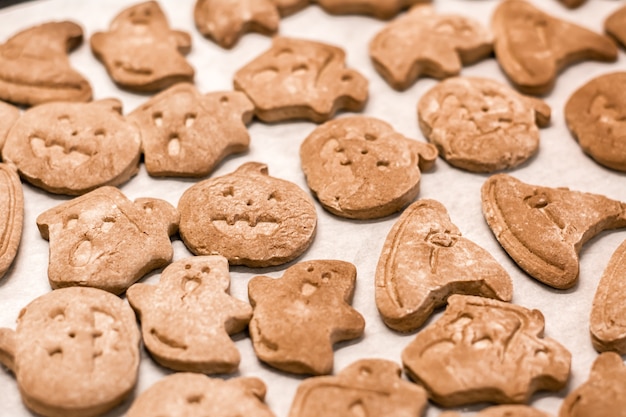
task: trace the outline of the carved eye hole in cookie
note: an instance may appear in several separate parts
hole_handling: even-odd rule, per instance
[[[276,53],[276,57],[279,59],[286,58],[292,55],[293,55],[293,50],[290,48],[283,48]]]
[[[541,194],[536,194],[524,198],[524,202],[531,208],[536,209],[541,209],[546,207],[550,202],[548,198],[548,196],[543,193],[539,193]]]
[[[343,76],[342,74],[341,81],[344,82],[349,82],[353,80],[353,76],[350,74],[344,74]]]
[[[204,398],[202,394],[192,394],[186,398],[186,400],[188,404],[200,404]]]
[[[300,75],[305,75],[309,69],[307,65],[303,63],[295,65],[292,69],[292,73],[297,76]]]
[[[62,123],[69,123],[70,121],[70,119],[69,115],[62,115],[58,117],[57,120]]]
[[[367,155],[369,152],[369,150],[367,149],[363,149],[359,152],[363,155]]]
[[[533,356],[538,359],[542,361],[548,361],[549,359],[549,357],[547,349],[543,348],[540,348],[536,349]]]
[[[169,136],[167,149],[169,155],[174,157],[180,155],[181,145],[179,137],[177,133],[171,133]]]
[[[364,139],[367,141],[373,141],[377,140],[377,136],[373,134],[369,133],[367,133],[364,135]]]
[[[351,417],[366,417],[370,416],[362,400],[358,399],[349,405],[348,411],[349,411]]]
[[[162,112],[154,112],[152,115],[152,119],[156,127],[162,127],[163,123],[163,116]]]
[[[493,346],[493,341],[489,335],[479,335],[481,336],[476,336],[473,338],[471,343],[473,348],[480,349],[484,349],[489,348]]]
[[[71,214],[65,218],[63,228],[66,229],[73,229],[78,223],[79,215],[77,214]]]
[[[226,96],[222,96],[219,101],[221,105],[225,105],[229,103],[229,98]]]
[[[64,321],[65,319],[65,313],[64,309],[60,307],[56,307],[50,311],[49,316],[52,320],[57,321]]]
[[[106,130],[102,128],[98,128],[100,129],[96,129],[94,133],[95,138],[99,141],[103,140],[106,134]]]
[[[196,120],[197,115],[194,113],[189,113],[185,115],[185,125],[187,128],[192,127]]]
[[[278,202],[281,201],[279,194],[275,191],[272,191],[268,197],[268,201],[274,201]]]
[[[276,67],[269,67],[259,71],[253,76],[254,80],[253,81],[260,84],[267,83],[269,82],[277,76],[279,71]]]
[[[113,227],[116,221],[117,220],[113,217],[111,216],[107,216],[102,219],[101,231],[104,233],[108,233]]]
[[[322,275],[322,283],[327,284],[330,280],[331,277],[331,273],[329,272],[324,272]]]
[[[378,160],[376,164],[377,168],[384,170],[389,168],[390,162],[386,160]]]
[[[47,351],[50,358],[54,359],[58,359],[62,358],[63,354],[63,351],[61,347],[56,347]]]

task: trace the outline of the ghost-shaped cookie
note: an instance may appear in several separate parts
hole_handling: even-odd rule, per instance
[[[128,289],[127,296],[130,303],[137,313],[142,323],[142,333],[144,344],[155,360],[163,366],[179,371],[189,371],[207,373],[227,373],[236,371],[240,361],[240,355],[229,335],[242,331],[247,326],[252,314],[252,307],[245,302],[235,299],[228,294],[230,283],[227,259],[221,256],[200,256],[182,259],[170,265],[163,271],[159,284],[155,286],[141,283],[135,284]]]
[[[193,82],[194,70],[184,57],[191,49],[191,36],[186,32],[170,29],[166,16],[156,1],[148,1],[131,6],[119,13],[111,23],[109,32],[96,32],[90,39],[91,48],[94,54],[105,66],[110,76],[117,85],[128,90],[143,92],[159,91],[179,82]]]
[[[484,249],[462,236],[458,228],[452,223],[444,206],[435,200],[426,200],[422,199],[415,202],[404,211],[387,236],[376,270],[376,304],[385,324],[397,331],[412,331],[421,326],[437,307],[444,305],[450,294],[466,294],[493,298],[509,302],[512,297],[513,287],[510,277],[501,265]]]
[[[132,203],[115,187],[102,187],[89,193],[63,203],[44,212],[37,217],[37,225],[42,237],[50,241],[50,255],[48,271],[49,282],[53,289],[71,286],[85,286],[96,287],[119,295],[136,281],[149,272],[167,264],[172,260],[173,250],[169,237],[176,232],[179,219],[176,209],[164,200],[149,198],[141,198]]]
[[[287,269],[281,279],[275,279],[264,276],[258,276],[251,279],[248,286],[248,295],[254,310],[249,326],[250,335],[256,355],[262,361],[278,369],[291,373],[319,375],[332,373],[333,364],[333,343],[358,338],[363,334],[365,323],[363,317],[350,306],[356,282],[356,268],[348,262],[332,260],[318,260],[299,263]]]
[[[295,119],[307,119],[318,123],[331,119],[338,110],[359,111],[364,107],[368,94],[368,80],[355,70],[345,68],[345,52],[339,47],[307,40],[282,37],[274,37],[271,48],[237,71],[234,77],[234,86],[236,90],[243,91],[255,105],[255,115],[264,122],[274,122]]]
[[[201,95],[192,84],[180,83],[154,96],[127,116],[128,120],[137,124],[141,132],[144,160],[148,173],[153,176],[173,176],[196,177],[208,175],[218,163],[228,155],[244,151],[248,148],[250,140],[246,125],[252,119],[254,107],[242,92],[217,92]]]
[[[12,166],[0,162],[0,279],[2,279],[11,265],[17,253],[20,244],[23,226],[24,210],[24,199],[21,181],[15,170]]]
[[[534,310],[492,299],[465,295],[451,295],[448,300],[448,307],[440,319],[420,331],[415,338],[402,352],[402,362],[409,377],[425,387],[431,400],[445,407],[452,407],[481,402],[506,403],[526,403],[535,391],[544,390],[559,391],[567,382],[570,371],[571,354],[554,339],[543,339],[544,319],[540,311]]]
[[[36,414],[48,417],[89,417],[102,415],[123,401],[132,391],[136,383],[140,358],[139,349],[139,334],[134,313],[125,301],[105,291],[93,288],[79,288],[75,287],[56,290],[39,297],[26,306],[19,315],[16,331],[5,328],[0,329],[0,362],[15,373],[23,403]]]
[[[409,88],[420,76],[428,76],[439,79],[458,75],[463,65],[468,65],[488,57],[492,51],[492,37],[488,30],[475,20],[459,15],[436,14],[433,6],[417,4],[406,13],[389,24],[372,39],[369,46],[370,55],[376,69],[391,86],[399,91]]]
[[[52,101],[67,101],[82,102],[89,101],[92,96],[92,89],[88,81],[79,73],[71,67],[68,57],[68,52],[76,48],[82,43],[83,35],[82,29],[78,24],[68,21],[46,23],[23,30],[14,35],[4,43],[0,45],[0,99],[22,105],[29,106]]]

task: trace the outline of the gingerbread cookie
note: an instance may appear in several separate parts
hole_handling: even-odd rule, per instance
[[[346,218],[367,219],[383,217],[400,210],[415,199],[419,192],[421,171],[432,167],[437,157],[437,151],[434,146],[412,140],[396,132],[388,123],[372,117],[354,116],[330,121],[318,127],[305,139],[300,148],[300,156],[303,170],[309,187],[324,207],[333,214]]]
[[[494,12],[492,23],[495,38],[494,49],[499,64],[514,85],[521,91],[528,94],[541,95],[550,92],[554,86],[558,73],[571,64],[584,60],[613,61],[617,60],[617,48],[611,39],[574,24],[556,18],[543,12],[525,0],[505,0],[500,3]]]
[[[621,357],[617,354],[612,352],[605,352],[598,356],[593,364],[588,381],[569,394],[562,403],[559,413],[559,417],[626,417],[626,368]]]
[[[16,34],[0,45],[0,99],[22,105],[29,106],[52,101],[75,101],[82,102],[89,101],[92,96],[92,89],[88,81],[79,73],[71,67],[67,54],[82,43],[83,35],[82,29],[78,24],[68,21],[46,23],[26,29]]]
[[[308,195],[296,185],[288,181],[269,176],[267,165],[254,162],[248,162],[239,167],[235,172],[221,177],[207,179],[192,186],[184,192],[177,206],[181,215],[180,234],[186,246],[196,255],[208,255],[219,254],[226,257],[231,265],[245,265],[251,267],[261,267],[284,264],[296,258],[305,251],[312,241],[316,231],[317,217],[314,205]]]
[[[403,10],[415,4],[429,1],[431,0],[312,0],[321,6],[327,12],[333,14],[360,14],[369,15],[381,19],[389,19],[393,17]]]
[[[19,109],[7,103],[0,101],[0,152],[4,144],[9,131],[12,126],[19,117],[20,113]]]
[[[123,401],[133,389],[136,383],[140,357],[139,350],[139,333],[132,309],[121,299],[107,292],[93,288],[66,288],[53,291],[36,299],[26,306],[20,313],[16,331],[4,328],[0,330],[0,362],[11,370],[15,375],[24,404],[35,413],[48,417],[88,417],[102,415]]]
[[[604,24],[604,28],[607,33],[624,47],[626,47],[626,6],[622,6],[613,13],[606,19]]]
[[[562,4],[569,8],[576,8],[580,6],[587,1],[585,0],[559,0]]]
[[[212,39],[221,46],[225,48],[230,48],[234,46],[245,32],[256,32],[269,35],[275,33],[278,29],[280,17],[276,4],[271,0],[247,0],[235,2],[228,0],[197,0],[194,9],[194,18],[196,27],[204,36]]]
[[[495,406],[484,409],[475,415],[477,417],[552,417],[551,415],[537,409],[524,405],[498,405],[500,406]],[[439,414],[439,417],[461,417],[461,414],[453,411],[447,411]]]
[[[172,260],[173,251],[169,237],[177,231],[178,215],[175,208],[165,201],[151,198],[141,198],[132,203],[115,187],[102,187],[87,194],[61,204],[37,216],[37,225],[43,238],[50,241],[50,256],[48,274],[50,284],[53,289],[71,286],[87,286],[99,288],[119,295],[136,281],[152,270],[162,267]]]
[[[418,333],[415,339],[403,350],[402,359],[406,371],[410,377],[426,388],[430,399],[443,406],[450,407],[486,401],[497,403],[526,403],[535,391],[542,390],[558,391],[564,387],[569,377],[571,354],[554,339],[543,339],[544,319],[540,311],[534,310],[492,299],[462,295],[451,295],[448,300],[448,307],[441,318]]]
[[[503,84],[489,79],[469,77],[459,77],[445,80],[434,87],[421,97],[418,106],[418,115],[420,128],[429,141],[436,145],[441,156],[453,166],[472,172],[489,172],[516,167],[526,161],[537,152],[539,145],[539,131],[537,126],[543,127],[549,124],[551,113],[550,107],[542,100],[521,95]]]
[[[234,78],[235,89],[245,92],[254,104],[256,109],[255,113],[258,118],[266,122],[272,122],[296,119],[308,119],[317,123],[330,119],[338,110],[359,111],[363,108],[367,99],[368,82],[361,74],[354,70],[345,68],[345,54],[342,48],[322,43],[305,40],[280,37],[275,37],[271,48],[238,71]]]
[[[58,102],[42,104],[26,111],[15,123],[9,133],[2,151],[3,160],[17,166],[20,176],[30,183],[51,193],[75,195],[83,194],[103,185],[118,185],[127,181],[137,172],[140,158],[141,139],[139,129],[122,116],[121,102],[116,99],[106,99],[88,103],[76,103]]]
[[[418,200],[404,211],[387,236],[376,270],[376,304],[385,324],[397,331],[412,331],[420,327],[432,313],[434,309],[443,305],[450,294],[467,294],[493,298],[509,302],[512,297],[512,283],[508,274],[488,252],[471,241],[463,237],[457,227],[452,223],[444,206],[435,200]]]
[[[307,379],[299,385],[288,417],[346,416],[421,416],[427,404],[427,396],[425,390],[420,386],[407,382],[401,378],[401,369],[396,363],[381,359],[364,359],[354,362],[335,376],[322,376]]]
[[[356,268],[349,262],[326,260],[301,262],[287,269],[282,278],[278,279],[262,276],[253,277],[248,286],[248,295],[254,310],[249,326],[250,334],[255,352],[260,360],[278,369],[293,373],[319,375],[332,373],[333,364],[333,343],[359,338],[363,333],[365,323],[362,316],[350,306],[356,281]]]
[[[110,76],[117,85],[128,90],[143,92],[159,91],[179,82],[193,82],[194,70],[184,57],[191,50],[191,36],[186,32],[170,29],[165,15],[156,1],[149,1],[129,7],[117,15],[110,25],[110,32],[96,32],[90,39],[92,52],[105,66]]]
[[[375,36],[370,43],[369,50],[375,68],[384,79],[394,88],[401,91],[407,89],[421,76],[428,76],[439,79],[458,75],[463,65],[467,65],[488,57],[492,51],[492,36],[478,21],[458,15],[436,14],[433,5],[416,5],[406,14],[393,21]]]
[[[526,184],[506,174],[497,174],[489,178],[482,186],[482,209],[484,217],[496,238],[512,259],[527,273],[534,278],[554,288],[565,289],[572,287],[577,281],[579,269],[579,251],[585,242],[604,230],[626,227],[626,204],[595,194],[572,191],[566,188],[551,188]]]
[[[143,392],[133,403],[125,417],[145,417],[150,416],[171,417],[200,417],[204,416],[219,417],[245,416],[250,417],[275,417],[264,401],[266,390],[265,384],[260,379],[252,377],[243,377],[224,380],[195,373],[175,373],[162,379]]]
[[[616,72],[596,77],[574,92],[567,102],[565,108],[565,119],[570,130],[579,143],[583,151],[603,166],[620,171],[626,171],[626,72]]]
[[[21,240],[24,212],[24,200],[22,186],[19,177],[12,166],[6,164],[0,163],[0,279],[2,279],[14,260]]]
[[[239,92],[217,92],[201,95],[193,85],[185,83],[179,83],[151,98],[128,116],[128,120],[136,123],[141,131],[144,160],[148,173],[153,176],[173,176],[196,177],[208,175],[219,162],[230,154],[244,151],[248,149],[250,139],[246,126],[252,118],[254,107],[244,94]]]
[[[180,260],[168,266],[163,272],[158,286],[138,283],[128,289],[127,296],[132,307],[138,314],[142,323],[142,333],[144,344],[155,360],[163,366],[179,371],[189,371],[207,373],[227,373],[237,371],[241,356],[228,335],[243,331],[252,316],[252,307],[247,303],[229,296],[230,279],[227,259],[221,256],[199,256]]]

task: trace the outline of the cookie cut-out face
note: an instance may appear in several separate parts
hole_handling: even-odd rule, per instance
[[[275,37],[271,48],[238,71],[234,78],[235,89],[245,92],[256,107],[256,116],[267,122],[273,122],[294,119],[308,119],[318,123],[328,120],[339,110],[358,111],[362,109],[367,98],[368,81],[355,70],[345,68],[345,53],[341,48],[313,41]]]
[[[470,64],[489,56],[492,50],[492,38],[488,31],[479,23],[469,18],[457,15],[437,15],[431,5],[416,5],[409,12],[388,25],[374,37],[370,44],[369,50],[376,69],[393,88],[400,90],[408,89],[420,76],[428,76],[440,79],[459,74],[463,65]]]
[[[67,21],[46,23],[26,29],[16,34],[0,45],[0,99],[22,105],[30,106],[53,101],[66,101],[85,102],[90,100],[92,96],[92,90],[88,81],[79,73],[71,67],[67,54],[82,43],[83,35],[82,28],[75,23]]]
[[[393,17],[402,10],[407,8],[413,4],[426,2],[430,0],[314,0],[313,2],[317,3],[327,12],[333,14],[360,14],[369,15],[381,19],[389,19]]]
[[[3,160],[17,166],[20,176],[32,184],[52,193],[76,195],[83,194],[103,185],[118,185],[130,179],[138,170],[141,142],[139,130],[121,115],[121,103],[116,98],[87,103],[67,103],[59,102],[42,104],[27,111],[16,121],[9,133],[2,151]]]
[[[157,2],[149,1],[129,7],[115,17],[110,26],[110,32],[96,32],[90,40],[93,53],[105,66],[111,78],[121,87],[135,91],[151,92],[161,90],[179,82],[193,82],[194,70],[184,57],[191,49],[191,38],[189,33],[170,29],[167,19]]]
[[[626,72],[616,72],[594,78],[572,94],[565,107],[565,116],[568,127],[584,151],[600,164],[621,171],[626,171]]]
[[[187,417],[200,416],[223,417],[243,416],[250,417],[275,417],[267,405],[263,402],[266,391],[265,385],[260,379],[252,377],[236,378],[224,380],[195,373],[175,373],[160,380],[140,395],[134,402],[128,412],[127,417],[142,417],[149,416],[170,417]]]
[[[22,186],[19,177],[12,167],[5,164],[0,163],[0,279],[2,279],[14,260],[21,240],[24,212],[24,200]]]
[[[66,202],[39,215],[37,219],[37,224],[43,238],[50,240],[50,258],[48,270],[48,278],[53,289],[70,286],[87,286],[96,287],[117,294],[121,293],[133,283],[149,272],[165,265],[171,261],[173,252],[169,236],[177,231],[178,214],[175,208],[165,201],[151,198],[138,199],[134,202],[129,201],[119,190],[113,187],[102,187],[85,195]]]
[[[141,131],[143,152],[146,168],[149,174],[155,176],[188,176],[195,177],[208,175],[219,162],[229,154],[245,151],[248,147],[250,139],[245,125],[251,121],[254,108],[252,104],[242,92],[218,92],[201,95],[192,84],[180,83],[153,97],[130,114],[127,119],[136,123]]]
[[[418,106],[418,116],[421,130],[428,139],[437,146],[442,157],[453,166],[473,172],[488,172],[515,167],[523,163],[538,151],[539,143],[539,132],[537,126],[546,126],[549,122],[551,110],[546,103],[538,99],[523,96],[501,83],[483,78],[461,77],[446,80],[438,84],[421,97]]]
[[[53,291],[36,299],[23,309],[18,319],[17,330],[0,329],[0,337],[10,339],[10,343],[0,343],[4,348],[8,345],[14,347],[9,351],[0,351],[0,357],[13,359],[4,363],[15,373],[22,398],[26,406],[38,414],[45,416],[92,416],[101,415],[123,401],[135,386],[139,362],[139,334],[132,309],[121,299],[107,292],[92,288],[67,288]]]
[[[231,265],[244,265],[252,267],[259,267],[282,264],[294,259],[304,252],[311,243],[315,233],[317,220],[315,208],[311,200],[305,192],[293,183],[269,176],[267,166],[260,163],[249,162],[239,167],[235,172],[221,177],[213,178],[198,183],[186,190],[179,201],[178,208],[181,214],[180,233],[185,244],[194,254],[201,255],[219,254],[226,257]]]
[[[526,403],[535,390],[558,390],[564,387],[569,376],[571,355],[562,345],[551,339],[543,339],[544,322],[543,315],[537,310],[532,310],[495,300],[479,297],[460,295],[452,295],[444,315],[434,323],[419,332],[414,341],[409,344],[402,354],[403,363],[409,376],[427,389],[432,400],[446,407],[451,407],[487,401],[497,403]]]
[[[613,61],[617,60],[617,49],[611,39],[574,24],[555,18],[534,7],[531,3],[524,0],[504,0],[497,6],[492,19],[492,26],[495,40],[494,49],[499,64],[514,85],[523,93],[540,95],[545,94],[552,90],[558,73],[569,65],[579,61],[588,60]]]
[[[318,375],[331,373],[333,366],[333,344],[340,341],[354,339],[362,335],[365,323],[363,317],[349,305],[352,299],[356,280],[356,268],[351,264],[344,261],[303,261],[287,269],[281,279],[274,279],[263,276],[254,277],[248,284],[248,295],[254,310],[249,329],[255,351],[260,360],[278,369],[293,373]]]
[[[444,206],[435,200],[418,200],[406,209],[393,227],[386,239],[376,272],[376,303],[385,323],[393,329],[401,331],[413,331],[423,324],[435,308],[445,304],[447,297],[453,293],[474,295],[510,301],[512,297],[512,283],[508,274],[487,251],[462,236],[457,227],[452,223]]]
[[[427,396],[425,390],[421,387],[401,379],[401,368],[393,362],[380,359],[364,359],[353,363],[334,376],[326,376],[310,378],[300,383],[290,410],[289,417],[306,417],[325,416],[329,417],[352,416],[420,416],[427,405]]]
[[[308,185],[325,208],[334,214],[349,218],[366,219],[382,217],[396,212],[415,199],[418,193],[422,169],[430,169],[437,158],[437,151],[434,146],[409,139],[398,133],[387,123],[371,117],[348,117],[327,122],[316,129],[305,139],[300,148],[300,157]]]
[[[626,6],[622,6],[613,13],[605,20],[604,27],[605,31],[618,42],[624,47],[626,47]]]
[[[202,256],[179,260],[167,267],[163,272],[158,286],[135,284],[126,293],[131,306],[139,313],[142,324],[142,333],[145,346],[161,365],[180,371],[190,371],[206,373],[222,373],[233,372],[237,369],[241,356],[228,335],[242,331],[247,326],[252,314],[252,309],[249,304],[231,297],[228,293],[230,282],[227,259],[221,256]]]
[[[604,230],[626,227],[625,204],[600,195],[574,191],[564,188],[550,188],[526,184],[506,174],[497,174],[489,178],[482,186],[482,212],[489,226],[501,245],[518,265],[532,277],[555,288],[564,289],[572,287],[577,281],[579,269],[579,260],[578,253],[585,242]]]
[[[0,101],[0,152],[3,147],[8,133],[10,129],[15,122],[20,116],[20,112],[18,108],[11,105],[7,103]]]

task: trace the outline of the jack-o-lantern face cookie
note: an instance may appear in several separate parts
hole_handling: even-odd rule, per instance
[[[345,14],[358,14],[369,15],[381,19],[389,19],[397,15],[400,11],[409,7],[414,4],[426,2],[431,0],[312,0],[329,13],[342,15]]]
[[[495,38],[494,49],[499,64],[514,85],[523,93],[538,95],[545,94],[552,90],[558,73],[569,65],[582,60],[616,61],[617,57],[617,47],[611,39],[574,24],[558,19],[543,12],[525,0],[505,0],[499,4],[493,15],[492,26]]]
[[[241,357],[229,335],[242,331],[247,326],[252,314],[252,309],[249,304],[231,297],[228,293],[230,282],[227,260],[221,256],[202,256],[179,260],[165,269],[157,286],[138,283],[128,289],[127,296],[132,307],[137,311],[142,323],[142,332],[144,344],[158,363],[166,367],[180,371],[190,371],[206,373],[224,373],[236,371]]]
[[[26,406],[38,414],[48,417],[88,417],[101,415],[123,401],[135,386],[140,357],[139,350],[139,334],[134,313],[127,303],[116,296],[102,290],[91,288],[67,288],[53,291],[34,300],[20,312],[16,332],[9,329],[0,329],[0,361],[15,373],[22,399]]]
[[[156,1],[149,1],[129,7],[115,17],[108,32],[97,32],[90,39],[91,47],[94,54],[105,66],[110,76],[118,86],[134,91],[151,92],[161,90],[179,82],[193,82],[194,70],[184,57],[191,50],[191,36],[186,32],[170,29],[165,15]]]
[[[538,151],[539,143],[539,132],[537,126],[543,127],[549,123],[551,111],[548,105],[540,99],[523,96],[499,82],[482,78],[460,77],[445,80],[434,87],[421,97],[418,106],[418,115],[420,128],[429,141],[436,145],[442,157],[453,166],[473,172],[489,172],[516,167],[524,162]]]
[[[245,151],[248,147],[250,139],[245,125],[251,121],[254,108],[252,104],[242,92],[218,92],[201,95],[192,84],[180,83],[155,96],[128,115],[128,120],[136,123],[141,131],[145,165],[149,174],[155,176],[207,176],[219,162],[229,154]]]
[[[439,202],[432,200],[418,200],[404,211],[388,235],[379,260],[376,273],[376,304],[385,323],[394,330],[411,331],[422,325],[435,308],[445,304],[447,297],[453,293],[474,295],[510,301],[512,297],[512,283],[508,274],[487,251],[462,236],[457,227],[452,223],[444,206]]]
[[[623,46],[626,47],[626,6],[622,6],[622,7],[618,9],[605,20],[604,28],[606,32],[616,40]]]
[[[368,82],[361,74],[354,70],[345,68],[345,53],[341,48],[322,43],[305,40],[275,37],[271,48],[238,71],[234,78],[235,89],[245,92],[254,104],[256,109],[255,113],[258,118],[267,122],[273,122],[294,119],[308,119],[318,123],[328,120],[339,110],[358,111],[363,108],[368,94]]]
[[[204,416],[219,417],[245,416],[250,417],[275,417],[268,406],[263,402],[266,392],[265,384],[260,379],[252,377],[235,378],[227,380],[218,379],[195,373],[176,373],[163,378],[145,391],[134,402],[125,417],[146,417],[150,416],[171,417],[200,417]]]
[[[593,79],[577,90],[569,99],[565,107],[565,116],[568,127],[581,146],[582,150],[599,163],[607,167],[621,171],[626,171],[626,72],[617,72],[603,75]]]
[[[452,295],[444,315],[434,323],[419,332],[415,338],[402,353],[402,360],[406,371],[412,379],[424,386],[429,393],[429,398],[446,408],[480,402],[509,403],[526,403],[534,392],[540,390],[559,390],[566,385],[570,370],[571,354],[555,340],[543,338],[544,320],[541,312],[496,300],[486,298],[462,295]]]
[[[345,218],[368,219],[382,217],[400,210],[415,199],[418,194],[422,169],[430,169],[437,158],[437,150],[433,145],[422,143],[409,139],[398,133],[387,123],[375,118],[355,116],[329,121],[315,129],[304,141],[300,148],[300,156],[303,170],[310,188],[325,208],[334,214]]]
[[[401,369],[395,362],[379,359],[362,359],[350,365],[335,376],[322,376],[307,379],[300,384],[290,410],[289,417],[308,417],[325,416],[329,417],[354,416],[421,416],[427,404],[427,396],[425,390],[421,387],[401,379]]]
[[[108,99],[87,103],[76,103],[58,102],[42,104],[26,111],[15,123],[9,133],[2,151],[3,161],[12,163],[16,166],[21,177],[36,186],[53,193],[74,195],[83,194],[103,185],[118,185],[128,180],[137,172],[141,147],[141,141],[139,129],[123,117],[120,100]]]
[[[37,219],[37,224],[43,238],[50,241],[50,258],[48,272],[49,281],[52,288],[58,288],[72,286],[85,286],[96,287],[117,294],[121,293],[137,280],[149,272],[165,265],[172,260],[173,251],[169,237],[177,231],[178,214],[175,208],[163,200],[148,198],[137,199],[134,203],[128,199],[115,187],[102,187],[87,194],[61,204],[39,215]]]
[[[356,282],[356,268],[348,262],[329,260],[318,260],[299,263],[287,269],[282,278],[278,279],[262,276],[255,277],[249,282],[248,291],[250,302],[254,309],[252,319],[249,326],[250,334],[255,352],[260,360],[278,369],[291,373],[320,375],[332,373],[333,364],[333,344],[341,341],[355,339],[362,335],[365,324],[363,317],[350,306]]]
[[[196,255],[213,255],[218,254],[226,257],[231,265],[245,265],[251,267],[262,267],[282,264],[294,259],[304,252],[312,241],[316,231],[317,215],[312,201],[303,190],[291,182],[271,177],[265,164],[250,162],[239,167],[235,172],[221,177],[213,178],[198,183],[186,190],[179,201],[178,208],[181,215],[180,234],[186,246]]]
[[[84,102],[90,100],[92,96],[92,90],[88,81],[79,73],[71,67],[67,53],[82,44],[83,34],[82,28],[75,23],[67,21],[46,23],[26,29],[9,38],[4,44],[0,45],[0,99],[22,105],[29,106],[52,101],[73,101]]]
[[[9,104],[0,101],[0,152],[3,147],[8,133],[10,129],[14,123],[19,117],[20,113],[19,109]]]
[[[12,263],[17,253],[21,238],[23,224],[24,210],[24,200],[22,186],[19,177],[12,167],[8,165],[0,163],[0,279],[2,279]]]
[[[482,209],[484,217],[498,241],[516,263],[527,273],[534,278],[554,288],[563,289],[572,287],[577,281],[579,270],[579,251],[585,242],[604,230],[626,227],[626,204],[595,194],[573,191],[566,188],[550,188],[526,184],[507,174],[497,174],[489,178],[482,186]]]
[[[431,5],[416,5],[407,14],[400,17],[388,25],[372,39],[369,49],[375,68],[392,87],[399,90],[406,90],[422,75],[441,79],[459,74],[463,65],[467,65],[488,57],[492,50],[492,37],[486,28],[472,19],[457,15],[437,15]]]
[[[589,378],[586,382],[568,395],[562,403],[558,417],[604,417],[609,416],[624,417],[626,408],[626,367],[621,357],[613,352],[606,352],[599,355],[592,366]]]

